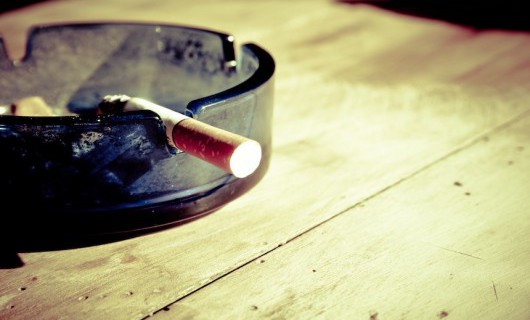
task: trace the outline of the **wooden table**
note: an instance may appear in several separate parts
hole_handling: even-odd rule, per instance
[[[144,236],[95,246],[56,251],[20,252],[22,267],[0,270],[0,319],[137,319],[152,316],[156,319],[243,319],[254,318],[277,319],[530,319],[530,33],[503,30],[476,30],[443,22],[402,15],[370,6],[323,1],[239,1],[57,0],[0,14],[0,31],[10,37],[11,55],[20,54],[20,36],[30,24],[117,19],[177,23],[220,30],[233,34],[239,43],[254,41],[273,53],[277,63],[272,164],[265,178],[252,190],[212,215],[182,226]]]

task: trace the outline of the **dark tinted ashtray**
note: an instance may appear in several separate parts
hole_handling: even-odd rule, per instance
[[[257,184],[267,171],[270,159],[274,61],[266,51],[254,44],[244,44],[236,55],[232,36],[212,31],[181,26],[138,23],[89,23],[35,27],[30,33],[25,59],[15,63],[9,59],[0,40],[0,105],[10,105],[13,101],[30,96],[41,96],[60,116],[46,117],[0,115],[0,152],[2,159],[1,189],[4,226],[32,227],[70,233],[110,234],[150,229],[181,223],[204,215],[233,200]],[[110,115],[96,115],[95,110],[100,100],[107,94],[121,94],[144,98],[212,125],[257,140],[262,146],[263,157],[257,170],[246,178],[237,178],[212,165],[180,151],[168,145],[161,119],[152,111],[139,111]]]

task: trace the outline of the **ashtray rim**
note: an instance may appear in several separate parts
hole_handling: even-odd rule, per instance
[[[147,229],[189,220],[214,210],[241,195],[260,181],[268,168],[270,156],[270,140],[271,120],[269,115],[268,134],[263,166],[251,177],[237,180],[229,179],[222,185],[211,190],[198,197],[189,197],[180,203],[176,200],[165,201],[159,205],[171,204],[174,212],[158,208],[152,205],[135,208],[128,208],[127,211],[138,209],[138,214],[151,216],[145,226],[124,224],[122,230],[111,230],[104,228],[97,233],[111,233]],[[220,92],[190,101],[186,107],[191,116],[198,116],[207,109],[220,103],[228,103],[232,100],[236,100],[245,95],[266,95],[271,105],[267,108],[272,108],[273,77],[275,70],[275,63],[272,56],[258,45],[253,43],[246,43],[241,46],[242,54],[252,54],[258,62],[257,67],[253,74],[242,82]],[[16,62],[11,60],[13,69],[21,67],[31,59],[31,41],[39,32],[53,28],[76,27],[86,27],[106,25],[114,25],[179,28],[215,34],[221,37],[224,51],[227,62],[236,61],[233,36],[217,31],[190,26],[176,24],[130,21],[91,21],[89,22],[63,23],[56,23],[37,25],[32,26],[28,34],[26,53],[22,59]],[[81,125],[94,122],[96,118],[92,116],[78,115],[67,115],[48,117],[20,117],[8,115],[0,115],[0,127],[15,123],[22,124],[47,126],[68,125]],[[54,221],[62,220],[66,217],[72,217],[76,221],[83,221],[71,230],[84,230],[83,223],[92,219],[87,216],[80,217],[77,212],[62,208],[43,208],[44,214],[55,215]],[[116,223],[109,223],[118,229],[123,218],[124,210],[115,210],[113,217],[105,216]],[[225,188],[221,194],[226,197],[225,201],[219,201],[219,197],[211,194]],[[5,49],[2,38],[0,36],[0,49]],[[180,214],[178,207],[185,208],[185,214]],[[148,112],[144,112],[144,116],[152,116]],[[268,89],[261,90],[264,85]],[[100,213],[94,216],[101,217]],[[124,117],[132,117],[132,114]],[[193,209],[194,206],[201,209]],[[91,226],[90,232],[94,231]]]

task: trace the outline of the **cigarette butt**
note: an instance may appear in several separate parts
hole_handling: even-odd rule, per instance
[[[132,98],[122,95],[105,97],[98,107],[99,112],[106,113],[120,111],[149,110],[157,113],[164,123],[169,143],[183,151],[217,166],[239,178],[243,178],[253,173],[257,168],[261,160],[262,153],[260,144],[256,141],[245,137],[207,124],[141,98]]]
[[[42,97],[38,96],[32,96],[19,99],[12,103],[10,111],[12,115],[21,116],[53,116],[53,113],[51,109],[46,103]]]
[[[0,115],[11,115],[11,111],[12,109],[11,105],[0,105]]]
[[[181,121],[173,127],[172,134],[174,144],[180,149],[184,151],[211,163],[233,174],[237,177],[245,177],[251,174],[258,167],[261,157],[261,147],[258,142],[247,138],[206,124],[191,118]]]

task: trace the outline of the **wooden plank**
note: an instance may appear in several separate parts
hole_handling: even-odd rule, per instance
[[[123,4],[109,5],[104,1],[95,2],[85,13],[81,2],[56,1],[30,8],[18,14],[3,16],[0,23],[14,28],[35,21],[93,18],[99,13],[104,17],[136,18],[194,24],[229,31],[241,39],[256,41],[272,52],[278,62],[276,102],[274,120],[274,147],[271,168],[264,180],[251,192],[212,215],[184,226],[134,239],[98,246],[61,251],[20,253],[25,266],[18,269],[0,270],[0,316],[12,319],[65,317],[129,319],[145,316],[223,276],[313,228],[320,229],[319,225],[416,172],[527,110],[529,74],[519,72],[513,80],[510,71],[514,65],[529,64],[529,57],[514,54],[513,65],[491,57],[504,57],[529,48],[528,35],[484,31],[477,36],[481,41],[461,41],[469,35],[468,30],[443,24],[408,18],[367,7],[351,7],[323,1],[270,1],[248,6],[243,2],[203,2],[196,7],[175,1],[159,1],[153,9],[150,2],[135,0],[124,10]],[[429,71],[423,75],[414,58],[401,59],[414,54],[419,39],[424,47],[422,60]],[[476,77],[465,76],[474,69],[484,74],[500,74],[493,88]],[[443,63],[448,50],[458,60],[459,64]],[[505,46],[506,50],[485,51],[485,44]],[[431,58],[441,64],[435,67],[427,65]],[[301,13],[294,19],[287,19],[293,12]]]
[[[530,117],[526,117],[510,127],[490,135],[387,191],[351,209],[332,220],[246,265],[214,283],[155,314],[155,319],[228,319],[232,318],[371,319],[526,319],[530,318],[530,237],[530,205],[528,194],[530,187],[530,128]]]

